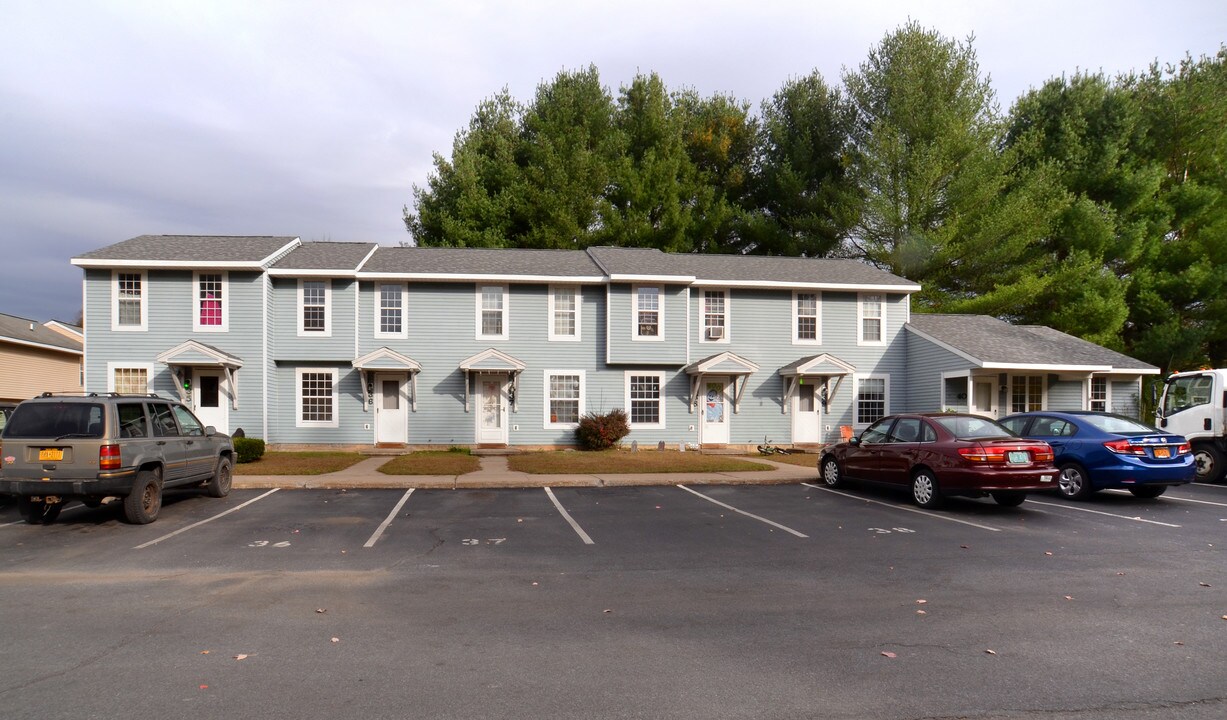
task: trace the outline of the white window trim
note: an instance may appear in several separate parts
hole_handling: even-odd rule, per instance
[[[548,296],[548,340],[555,341],[577,342],[581,340],[582,333],[581,328],[581,311],[582,291],[579,285],[548,285]],[[560,335],[555,332],[555,290],[569,289],[574,292],[574,309],[575,331],[574,335]]]
[[[822,294],[818,291],[804,292],[794,291],[792,295],[792,345],[821,345],[823,328],[822,317]],[[816,326],[814,339],[799,339],[799,322],[798,299],[799,294],[812,294],[816,296]]]
[[[700,321],[700,344],[715,344],[726,345],[730,343],[731,333],[731,293],[729,289],[713,288],[704,287],[700,289],[699,298],[700,305],[699,309]],[[724,300],[724,337],[719,340],[712,340],[708,338],[706,319],[706,296],[708,292],[722,293]]]
[[[883,417],[891,414],[891,374],[854,373],[853,378],[854,382],[851,412],[853,426],[862,429],[877,421],[861,422],[859,418],[859,392],[861,383],[865,380],[876,379],[884,379],[884,402]]]
[[[886,346],[887,331],[888,297],[885,293],[878,292],[876,293],[858,293],[857,300],[857,344],[863,346]],[[881,313],[879,318],[880,324],[880,339],[876,341],[868,341],[864,339],[864,305],[865,297],[876,296],[880,298]]]
[[[107,367],[106,384],[108,393],[115,392],[115,370],[120,369],[144,369],[147,374],[147,392],[150,393],[154,392],[155,380],[155,364],[136,362],[126,362],[118,361],[116,362],[108,362]]]
[[[1048,384],[1047,377],[1044,373],[1036,374],[1021,373],[1017,375],[1013,374],[1007,374],[1007,389],[1005,405],[1009,412],[1006,414],[1014,414],[1017,412],[1034,412],[1028,408],[1028,409],[1017,411],[1013,410],[1013,397],[1014,381],[1015,377],[1039,377],[1041,382],[1042,396],[1040,411],[1047,411],[1048,407]]]
[[[298,337],[331,337],[332,333],[331,315],[333,291],[331,278],[299,278],[297,289],[297,296],[298,304],[297,319]],[[304,286],[305,282],[322,282],[324,286],[324,329],[320,331],[310,331],[305,329],[304,318]]]
[[[295,426],[302,428],[339,428],[339,371],[335,368],[300,367],[296,368],[294,393],[295,399]],[[303,402],[302,385],[304,373],[323,374],[332,374],[332,421],[303,421]]]
[[[1084,409],[1090,411],[1093,399],[1092,394],[1093,381],[1097,379],[1103,379],[1106,385],[1105,389],[1104,408],[1104,412],[1113,412],[1113,404],[1112,381],[1111,377],[1101,375],[1099,376],[1092,376],[1087,379],[1084,385]]]
[[[111,308],[112,330],[120,332],[143,332],[148,330],[148,298],[149,292],[148,273],[144,271],[134,271],[126,269],[117,269],[112,271],[111,282]],[[134,275],[139,275],[141,279],[141,288],[140,305],[141,323],[137,325],[120,325],[119,320],[119,274]]]
[[[373,335],[377,338],[385,338],[404,339],[408,338],[407,325],[408,283],[394,283],[376,281],[374,285],[373,299],[374,313]],[[401,315],[401,332],[382,332],[382,287],[389,285],[398,286],[401,291],[400,311]]]
[[[568,429],[573,430],[579,427],[579,423],[564,423],[551,421],[551,408],[550,381],[552,376],[578,376],[579,380],[578,417],[582,418],[586,411],[586,379],[584,370],[552,369],[544,371],[543,376],[544,381],[543,388],[543,429]]]
[[[659,371],[640,371],[626,370],[624,374],[624,407],[628,420],[628,424],[632,430],[666,429],[666,414],[667,382],[666,373]],[[656,376],[659,381],[660,396],[658,400],[659,404],[659,423],[632,423],[631,402],[631,376]]]
[[[632,285],[631,299],[632,310],[631,340],[637,342],[659,342],[665,340],[665,294],[663,285],[647,284],[649,285]],[[640,288],[655,288],[657,292],[658,303],[657,314],[658,335],[654,336],[639,336],[639,307],[638,298]]]
[[[228,272],[224,271],[202,273],[194,270],[192,283],[193,303],[193,331],[198,332],[228,332],[229,309],[228,304],[230,293],[228,282]],[[200,325],[200,319],[202,300],[200,296],[200,278],[202,274],[221,275],[221,325]]]
[[[510,312],[508,284],[485,283],[476,285],[475,300],[475,340],[507,340],[509,336]],[[502,310],[503,318],[501,334],[482,334],[483,288],[499,288],[502,293]]]

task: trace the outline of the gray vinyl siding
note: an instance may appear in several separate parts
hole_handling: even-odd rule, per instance
[[[1085,381],[1081,380],[1068,381],[1054,380],[1052,375],[1047,375],[1048,396],[1046,409],[1055,411],[1062,410],[1084,410],[1084,399]]]
[[[946,406],[942,407],[942,373],[970,371],[974,365],[969,360],[935,344],[913,332],[904,332],[907,350],[906,392],[902,394],[904,403],[898,410],[914,412],[930,412],[961,408],[965,410],[968,405],[968,400],[958,401],[957,394],[952,396],[948,389],[946,396]],[[966,393],[966,380],[960,380],[962,392]]]
[[[156,393],[179,398],[175,382],[167,366],[156,362],[159,354],[189,339],[213,346],[242,360],[244,365],[236,374],[239,408],[229,410],[229,432],[240,426],[250,435],[258,435],[262,426],[264,372],[261,338],[263,324],[261,314],[262,277],[256,272],[228,272],[227,332],[194,332],[195,290],[191,271],[149,270],[146,275],[146,300],[147,327],[146,331],[113,331],[111,318],[112,274],[110,270],[86,270],[85,275],[86,314],[85,323],[89,329],[88,356],[86,363],[86,389],[92,392],[108,391],[108,363],[129,363],[153,366],[154,374],[151,385]]]
[[[687,293],[695,294],[685,286],[663,285],[661,294],[662,312],[662,340],[634,340],[635,326],[635,305],[636,297],[633,289],[639,285],[650,286],[654,283],[642,283],[634,285],[627,283],[614,283],[608,287],[609,307],[609,363],[614,364],[655,364],[681,366],[690,361],[687,355]]]
[[[1140,418],[1139,396],[1140,390],[1138,378],[1126,380],[1110,380],[1110,390],[1111,408],[1114,413],[1137,419],[1147,423],[1153,422],[1153,418]]]
[[[297,278],[277,277],[272,279],[273,289],[273,301],[270,310],[270,339],[275,349],[271,352],[277,361],[308,361],[351,362],[355,356],[355,290],[358,281],[342,278],[308,278],[312,280],[324,280],[330,283],[330,333],[326,337],[317,333],[304,336],[298,334],[300,323]]]

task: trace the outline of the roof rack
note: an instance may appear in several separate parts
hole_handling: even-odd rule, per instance
[[[127,397],[146,397],[151,398],[164,399],[157,392],[141,393],[130,393],[108,392],[104,393],[77,391],[45,391],[37,397],[43,398],[52,397],[114,397],[118,398]]]

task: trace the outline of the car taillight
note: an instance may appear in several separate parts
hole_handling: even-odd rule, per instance
[[[1054,454],[1052,449],[1050,446],[1045,445],[1031,448],[1034,462],[1050,462],[1054,460]]]
[[[1178,446],[1176,451],[1176,455],[1182,455],[1191,453],[1191,444],[1187,442]]]
[[[972,447],[958,448],[959,455],[971,462],[1004,462],[1006,458],[1005,453],[998,451],[991,452],[982,446],[976,446]]]
[[[1141,456],[1146,456],[1145,446],[1134,444],[1126,439],[1119,439],[1121,440],[1107,441],[1103,443],[1106,448],[1115,453],[1124,455]]]
[[[99,468],[103,470],[113,470],[121,467],[120,446],[116,444],[105,444],[99,447]]]

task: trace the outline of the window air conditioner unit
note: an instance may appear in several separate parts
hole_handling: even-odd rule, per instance
[[[709,340],[720,340],[724,338],[725,332],[725,327],[709,327],[707,330],[707,336]]]

